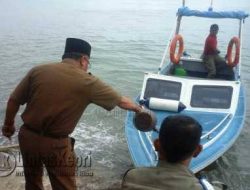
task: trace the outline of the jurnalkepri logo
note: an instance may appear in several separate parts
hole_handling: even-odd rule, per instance
[[[0,152],[0,177],[5,177],[10,175],[15,171],[16,165],[16,158],[14,153],[10,151],[5,151],[7,152]]]

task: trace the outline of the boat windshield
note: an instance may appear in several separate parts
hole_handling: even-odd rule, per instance
[[[233,88],[230,86],[211,86],[199,85],[195,85],[194,87],[193,85],[191,100],[191,105],[192,107],[207,108],[225,109],[229,109],[231,105],[231,103]]]
[[[144,95],[144,99],[148,99],[151,97],[159,98],[164,99],[176,100],[179,101],[180,99],[181,89],[182,85],[180,82],[176,82],[164,80],[148,78],[147,82]]]

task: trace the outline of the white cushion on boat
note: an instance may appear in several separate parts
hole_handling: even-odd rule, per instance
[[[180,101],[165,99],[163,99],[151,97],[149,100],[149,105],[148,105],[150,109],[162,110],[175,112],[179,112],[186,108],[186,106],[182,103]]]

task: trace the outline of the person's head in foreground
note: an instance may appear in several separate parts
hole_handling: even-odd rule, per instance
[[[162,121],[159,137],[155,142],[156,151],[159,151],[159,160],[165,160],[170,163],[180,163],[188,165],[192,158],[198,156],[202,149],[202,145],[200,145],[200,139],[202,132],[202,128],[200,124],[195,120],[189,116],[181,115],[176,115],[172,116],[169,116]]]

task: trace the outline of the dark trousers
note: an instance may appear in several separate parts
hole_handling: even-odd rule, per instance
[[[225,63],[225,59],[224,59],[218,55],[206,55],[205,57],[205,54],[203,58],[204,64],[205,66],[208,72],[208,73],[207,77],[210,78],[214,78],[216,75],[216,65],[219,64],[223,64]]]
[[[76,159],[71,142],[70,138],[64,138],[58,139],[47,137],[41,136],[23,127],[21,127],[18,135],[19,143],[23,161],[25,180],[26,180],[25,189],[28,190],[43,190],[42,177],[44,175],[43,166],[45,166],[50,180],[51,184],[53,190],[76,190],[75,170],[76,166]]]

